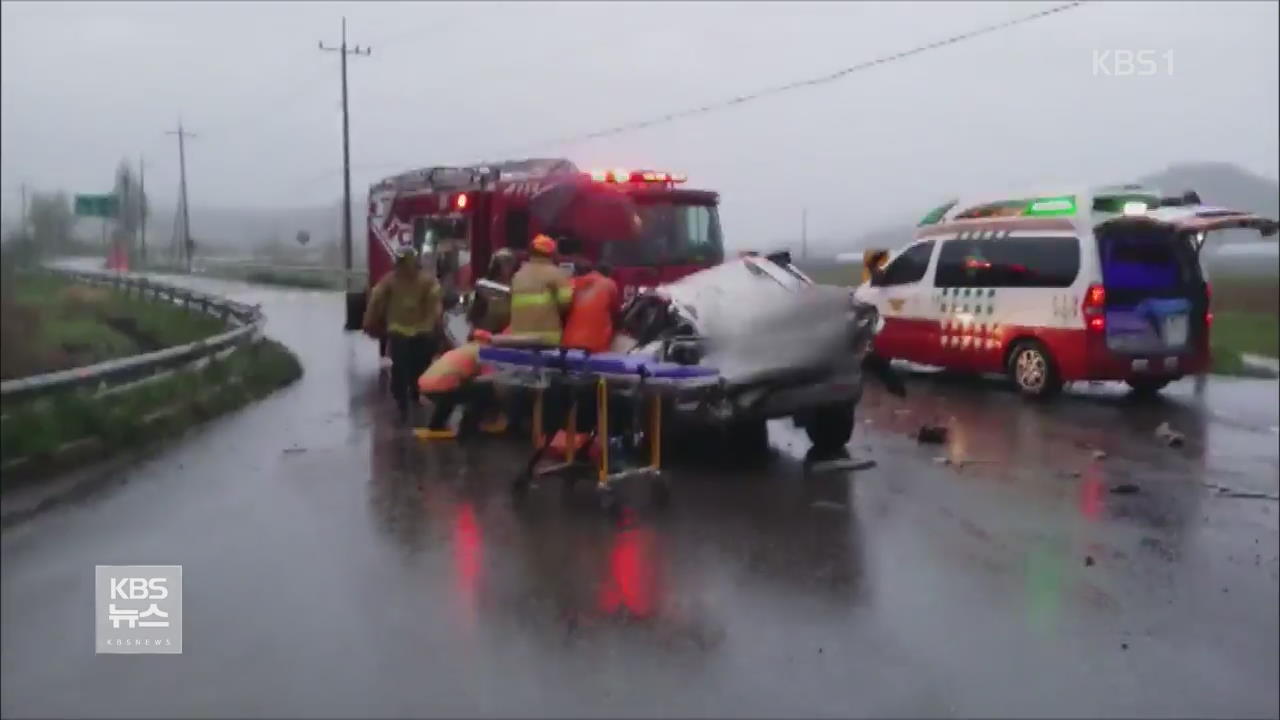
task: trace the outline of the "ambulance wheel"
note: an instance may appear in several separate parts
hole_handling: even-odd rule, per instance
[[[813,416],[805,427],[808,436],[814,448],[820,452],[838,449],[845,446],[851,438],[855,423],[854,412],[854,404],[842,403],[821,407],[814,411]]]
[[[1171,378],[1138,378],[1136,379],[1130,379],[1126,381],[1131,388],[1134,395],[1138,397],[1145,398],[1155,397],[1161,390],[1171,382]]]
[[[1039,399],[1053,396],[1062,389],[1063,383],[1050,353],[1043,344],[1035,340],[1024,340],[1016,343],[1009,355],[1007,372],[1020,393],[1026,397]]]

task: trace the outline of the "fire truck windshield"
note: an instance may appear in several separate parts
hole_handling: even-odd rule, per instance
[[[605,243],[603,260],[618,266],[688,265],[710,266],[723,262],[723,245],[717,209],[713,206],[678,203],[659,200],[639,202],[636,207],[636,235],[628,240]]]

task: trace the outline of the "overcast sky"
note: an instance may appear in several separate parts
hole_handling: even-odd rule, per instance
[[[298,206],[330,203],[341,194],[339,58],[317,50],[317,42],[336,43],[344,13],[351,42],[373,46],[372,56],[350,60],[353,194],[363,198],[370,180],[415,166],[491,159],[512,148],[527,155],[568,157],[583,167],[647,167],[687,172],[689,185],[719,190],[728,240],[739,246],[795,234],[806,206],[811,237],[836,237],[909,216],[959,190],[1027,182],[1123,180],[1187,160],[1226,160],[1272,178],[1279,174],[1277,3],[1098,3],[856,73],[836,81],[654,128],[570,146],[540,143],[836,70],[1050,6],[1057,3],[467,3],[3,3],[2,7],[2,180],[6,215],[15,210],[20,184],[79,192],[106,191],[119,159],[145,157],[147,187],[159,202],[176,196],[177,152],[172,130],[180,117],[199,137],[187,143],[189,186],[193,206]],[[1095,76],[1094,50],[1155,50],[1159,75],[1151,77]]]

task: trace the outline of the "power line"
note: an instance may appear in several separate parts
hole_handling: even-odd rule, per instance
[[[786,92],[833,82],[857,72],[897,61],[932,50],[952,45],[1000,30],[1031,22],[1048,16],[1065,12],[1083,5],[1083,0],[1060,5],[1041,11],[956,35],[908,50],[876,58],[820,76],[765,88],[755,92],[690,108],[583,134],[537,143],[495,154],[499,156],[510,156],[549,146],[570,144],[630,132],[724,109]]]

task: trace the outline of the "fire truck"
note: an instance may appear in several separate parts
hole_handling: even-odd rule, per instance
[[[507,247],[523,260],[532,237],[544,233],[558,240],[559,260],[566,268],[583,261],[610,264],[625,297],[718,264],[725,259],[716,192],[685,188],[682,174],[644,169],[581,170],[566,158],[539,158],[463,167],[430,167],[398,174],[371,185],[368,200],[368,286],[362,291],[347,293],[347,329],[359,329],[369,291],[392,267],[397,246],[413,244],[444,285],[448,304],[465,295],[487,267],[494,251]]]

